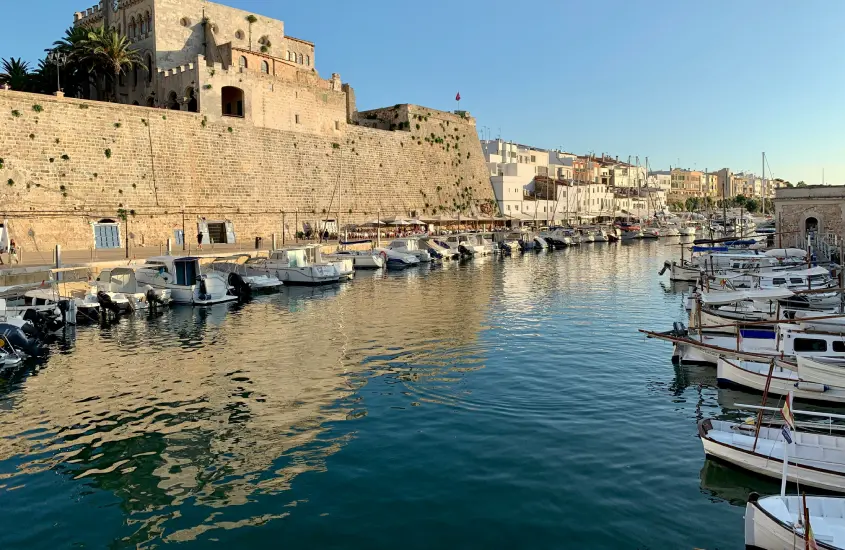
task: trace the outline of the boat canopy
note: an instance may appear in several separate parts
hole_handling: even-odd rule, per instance
[[[754,274],[754,278],[770,278],[777,277],[779,278],[792,276],[805,278],[812,277],[825,276],[830,277],[830,271],[822,266],[817,266],[808,269],[798,270],[781,271],[765,273]]]
[[[793,292],[787,289],[781,288],[775,288],[771,289],[748,289],[725,292],[715,292],[703,293],[701,296],[701,302],[706,305],[721,305],[750,300],[778,300],[787,299],[795,295]]]
[[[779,248],[765,251],[763,254],[770,257],[807,257],[807,251],[801,249],[793,248]]]

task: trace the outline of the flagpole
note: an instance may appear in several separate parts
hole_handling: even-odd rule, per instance
[[[794,424],[794,414],[792,408],[792,398],[793,394],[790,390],[786,398],[786,402],[784,409],[788,410],[788,417],[784,414],[784,442],[783,463],[781,489],[781,498],[785,497],[787,481],[788,460],[789,452],[789,446],[791,445],[791,441],[786,437],[786,431],[790,431],[790,430]],[[796,430],[792,429],[791,438],[794,440]]]

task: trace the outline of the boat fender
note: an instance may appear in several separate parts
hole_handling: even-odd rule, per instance
[[[759,494],[755,492],[751,492],[748,497],[748,503],[752,503],[750,504],[756,503],[759,499]]]
[[[829,390],[828,386],[818,383],[807,382],[803,381],[800,381],[794,384],[797,389],[811,392],[822,393]]]

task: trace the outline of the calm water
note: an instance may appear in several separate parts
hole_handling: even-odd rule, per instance
[[[138,317],[109,328],[87,327],[53,348],[49,359],[0,385],[0,548],[152,548],[179,543],[180,547],[389,548],[742,548],[744,500],[749,490],[777,491],[777,485],[705,460],[695,429],[698,417],[721,413],[722,407],[759,398],[715,389],[715,368],[671,366],[669,346],[642,338],[637,327],[666,328],[684,315],[680,291],[655,277],[663,261],[677,250],[654,241],[623,245],[590,245],[545,255],[483,260],[386,276],[361,274],[352,284],[328,289],[292,289],[239,306],[174,309],[157,318]]]

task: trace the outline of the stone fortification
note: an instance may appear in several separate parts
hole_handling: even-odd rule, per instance
[[[493,197],[473,118],[407,105],[356,114],[361,125],[320,123],[303,132],[257,127],[240,118],[209,118],[202,114],[0,91],[0,197],[3,217],[9,219],[12,233],[23,247],[47,249],[56,243],[75,250],[94,247],[93,224],[113,220],[121,225],[121,242],[126,238],[122,216],[128,219],[129,242],[135,246],[154,246],[174,237],[174,230],[184,228],[191,240],[199,219],[230,221],[239,242],[281,233],[283,221],[289,236],[307,222],[315,228],[321,218],[339,218],[342,224],[391,215],[422,216],[455,211],[490,211]]]

